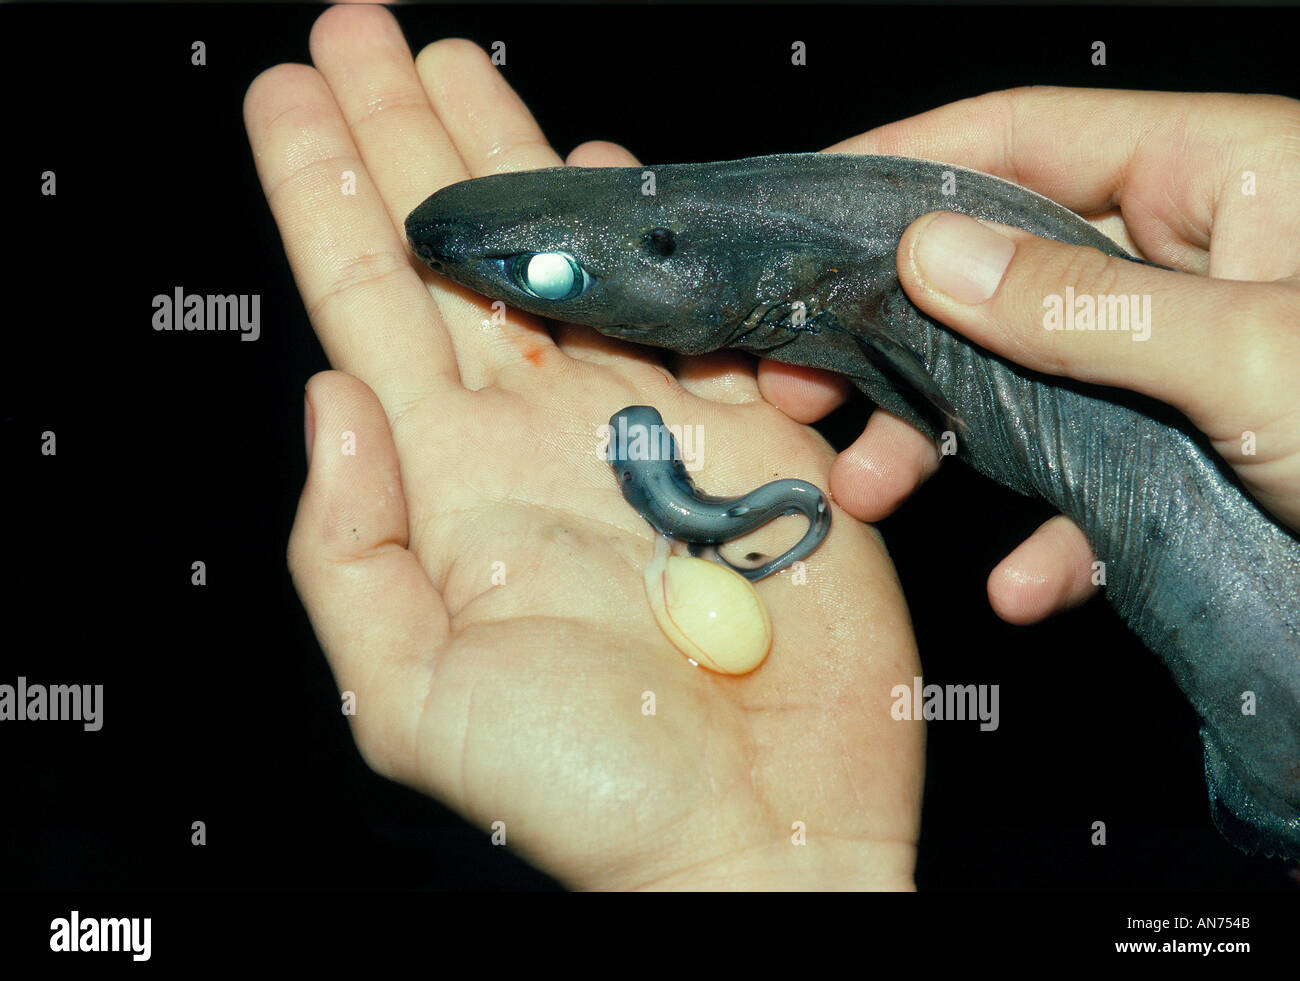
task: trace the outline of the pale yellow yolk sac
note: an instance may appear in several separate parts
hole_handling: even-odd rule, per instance
[[[700,558],[672,555],[668,539],[657,535],[655,554],[645,568],[644,578],[651,609],[662,632],[693,663],[720,674],[743,675],[756,669],[765,659],[771,647],[772,633],[770,618],[753,584],[724,566]]]

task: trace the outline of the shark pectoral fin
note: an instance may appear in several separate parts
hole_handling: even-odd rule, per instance
[[[946,429],[968,435],[969,431],[964,421],[957,414],[929,373],[924,363],[916,354],[883,331],[868,326],[852,333],[864,354],[880,369],[903,383],[942,425],[935,428],[939,430]]]

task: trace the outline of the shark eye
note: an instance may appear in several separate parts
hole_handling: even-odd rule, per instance
[[[561,252],[522,253],[504,261],[516,285],[531,295],[544,300],[568,300],[580,295],[590,284],[590,278],[580,264],[570,255]]]

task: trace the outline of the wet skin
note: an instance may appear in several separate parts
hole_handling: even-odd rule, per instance
[[[1133,259],[1079,216],[1010,182],[950,165],[901,158],[826,154],[792,154],[729,162],[624,168],[557,168],[487,177],[452,185],[431,196],[406,219],[411,248],[430,266],[461,284],[531,313],[593,327],[613,336],[693,354],[731,347],[844,374],[881,406],[933,436],[952,433],[959,458],[1017,492],[1044,498],[1081,527],[1105,569],[1106,598],[1145,645],[1160,657],[1201,716],[1211,810],[1220,829],[1244,849],[1300,858],[1300,542],[1258,507],[1186,420],[1169,408],[1133,394],[1047,376],[991,355],[919,312],[896,277],[896,246],[907,224],[933,210],[957,211],[1116,256]],[[537,254],[558,277],[529,280]],[[1255,694],[1256,714],[1241,711],[1245,692]]]

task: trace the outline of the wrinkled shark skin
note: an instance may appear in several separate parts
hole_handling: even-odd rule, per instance
[[[954,166],[897,157],[794,153],[719,163],[605,169],[557,168],[472,179],[437,191],[405,223],[412,249],[430,266],[456,282],[529,313],[594,327],[605,334],[692,354],[730,347],[845,374],[877,404],[934,436],[955,429],[960,459],[1021,494],[1041,497],[1080,525],[1105,569],[1105,595],[1123,620],[1164,663],[1204,721],[1205,768],[1212,813],[1221,832],[1243,848],[1300,861],[1300,541],[1260,511],[1184,417],[1131,393],[1043,375],[994,356],[924,315],[907,299],[896,274],[896,246],[908,223],[931,210],[956,211],[1138,262],[1079,216],[1016,184]],[[546,300],[523,286],[512,256],[564,252],[581,268],[580,293]],[[1242,713],[1247,691],[1255,694],[1254,714]]]

